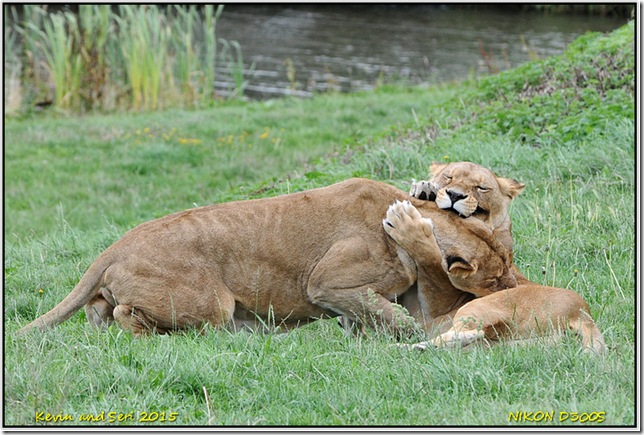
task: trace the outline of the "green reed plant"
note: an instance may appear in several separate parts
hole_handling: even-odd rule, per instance
[[[198,63],[198,47],[196,47],[195,34],[195,26],[199,16],[195,6],[192,5],[187,8],[180,6],[175,6],[176,17],[173,21],[173,33],[176,33],[174,48],[175,54],[175,75],[181,90],[181,95],[185,104],[192,105],[196,95],[195,73],[199,70]]]
[[[149,5],[142,7],[134,5],[124,5],[119,7],[120,16],[115,16],[118,22],[124,37],[121,45],[123,56],[126,61],[126,69],[128,81],[132,95],[132,108],[136,110],[155,110],[160,108],[159,94],[161,87],[162,77],[165,62],[168,57],[168,41],[171,31],[165,16],[156,5]]]
[[[80,74],[82,66],[82,59],[80,55],[75,49],[75,43],[80,39],[78,23],[74,15],[68,12],[63,14],[51,14],[43,22],[43,30],[36,28],[33,23],[27,23],[37,37],[36,44],[44,55],[47,69],[55,87],[54,104],[61,109],[77,109],[79,104],[78,91],[80,87]]]
[[[173,37],[171,41],[172,52],[174,56],[175,71],[174,76],[179,88],[178,93],[183,104],[192,107],[202,101],[206,101],[213,96],[215,73],[215,66],[217,62],[217,52],[216,23],[224,9],[221,5],[216,9],[211,5],[206,5],[203,9],[203,16],[195,6],[185,7],[176,5],[173,12],[172,25]],[[220,39],[221,45],[228,43],[224,40]],[[225,63],[226,59],[221,60]]]
[[[246,80],[246,74],[248,73],[252,74],[254,67],[254,62],[247,71],[245,68],[242,51],[240,44],[234,40],[229,42],[224,39],[220,39],[223,49],[222,48],[220,59],[222,64],[226,65],[230,73],[233,80],[233,89],[231,95],[234,97],[243,97],[245,89],[248,84],[248,80]]]
[[[6,112],[10,113],[15,111],[20,107],[22,96],[22,87],[19,79],[19,75],[22,63],[19,57],[17,47],[18,43],[17,41],[18,33],[10,26],[5,24],[3,30],[5,52],[4,75],[4,107]]]
[[[240,44],[233,44],[234,56],[229,56],[232,51],[225,49],[226,57],[217,56],[219,44],[230,44],[216,37],[216,25],[223,11],[222,5],[160,7],[155,5],[122,5],[115,9],[108,5],[79,5],[78,15],[66,10],[50,14],[46,7],[25,5],[19,15],[15,8],[4,7],[10,18],[5,24],[5,39],[10,43],[5,70],[12,71],[19,83],[12,85],[12,89],[29,88],[28,96],[19,99],[22,106],[43,105],[49,101],[58,109],[77,112],[95,109],[104,110],[122,109],[153,110],[175,106],[198,106],[212,99],[214,91],[215,68],[218,62],[222,62],[231,69],[238,90],[231,95],[243,95],[244,77],[243,60]]]
[[[21,99],[21,104],[25,101],[32,101],[42,95],[47,94],[49,76],[39,60],[41,58],[38,43],[39,38],[36,29],[43,29],[42,25],[47,13],[47,8],[33,5],[23,5],[23,18],[20,17],[15,7],[5,6],[5,27],[9,27],[21,37],[15,46],[15,58],[6,58],[5,65],[14,61],[13,68],[17,70],[20,81],[20,87],[24,90]],[[26,25],[31,22],[32,26]]]
[[[79,18],[81,43],[80,50],[84,62],[83,89],[82,94],[89,108],[99,107],[105,95],[104,88],[108,80],[107,57],[107,44],[112,30],[111,5],[79,5]]]
[[[215,72],[215,66],[217,59],[217,48],[216,25],[223,11],[223,5],[219,5],[215,11],[214,5],[206,5],[204,8],[203,31],[205,65],[204,66],[204,83],[203,94],[206,99],[212,97],[214,89]]]

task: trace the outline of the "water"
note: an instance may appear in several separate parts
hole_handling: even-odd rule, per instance
[[[596,17],[560,15],[483,9],[479,10],[436,5],[350,5],[333,4],[283,5],[264,4],[244,5],[228,4],[225,8],[217,29],[217,37],[240,42],[245,68],[254,67],[246,76],[248,83],[245,94],[252,98],[267,98],[285,95],[309,96],[316,92],[335,90],[346,92],[373,88],[382,82],[401,81],[413,84],[429,84],[464,79],[473,74],[489,73],[491,69],[502,70],[517,66],[537,56],[541,58],[560,53],[578,36],[589,31],[608,32],[624,24],[626,20]],[[216,86],[224,95],[231,82],[224,79],[225,74],[219,74]],[[488,57],[485,62],[481,47]]]

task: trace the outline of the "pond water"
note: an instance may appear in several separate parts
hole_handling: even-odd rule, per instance
[[[373,88],[383,82],[402,81],[413,84],[427,84],[464,79],[473,74],[482,74],[517,66],[535,57],[541,58],[560,53],[578,36],[589,31],[608,32],[624,24],[625,20],[592,16],[548,15],[537,13],[482,9],[460,8],[448,5],[351,5],[329,4],[279,5],[271,4],[227,4],[217,26],[217,37],[241,44],[247,80],[245,95],[252,98],[267,98],[285,95],[309,96],[316,92],[335,90],[346,92]],[[224,95],[232,82],[223,78],[229,74],[218,74],[217,89]]]

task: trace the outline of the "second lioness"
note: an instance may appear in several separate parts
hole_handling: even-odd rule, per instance
[[[500,177],[490,170],[474,163],[465,162],[439,163],[435,162],[430,165],[430,179],[426,181],[413,182],[410,192],[411,197],[436,203],[439,208],[466,217],[476,218],[492,229],[494,238],[506,248],[514,277],[519,284],[529,282],[512,263],[513,251],[512,226],[508,210],[511,203],[523,190],[526,185],[513,179]],[[418,282],[426,284],[405,293],[398,301],[422,324],[426,332],[431,333],[440,322],[443,316],[473,299],[474,294],[457,290],[451,286],[445,286],[434,281],[435,273]],[[457,241],[462,244],[468,243],[466,235]],[[432,264],[441,263],[440,257],[432,259]],[[434,246],[433,252],[438,252],[438,248]]]
[[[420,343],[414,347],[424,348],[431,344],[438,346],[464,346],[478,340],[487,339],[496,340],[500,338],[522,339],[559,333],[569,329],[580,335],[584,349],[600,354],[606,351],[603,336],[592,319],[586,302],[576,293],[570,290],[539,285],[534,283],[518,285],[511,268],[510,258],[505,246],[494,237],[493,232],[486,224],[475,218],[460,218],[455,215],[436,213],[424,218],[412,204],[407,201],[396,203],[389,208],[383,226],[389,235],[408,251],[419,264],[419,279],[423,273],[423,259],[432,255],[437,246],[442,256],[442,266],[456,288],[480,297],[452,311],[442,318],[450,328],[430,342]]]

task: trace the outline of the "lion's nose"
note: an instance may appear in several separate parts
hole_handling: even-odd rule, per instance
[[[453,204],[454,204],[459,201],[466,198],[467,196],[461,193],[450,190],[449,190],[445,193],[447,193],[452,203]]]

